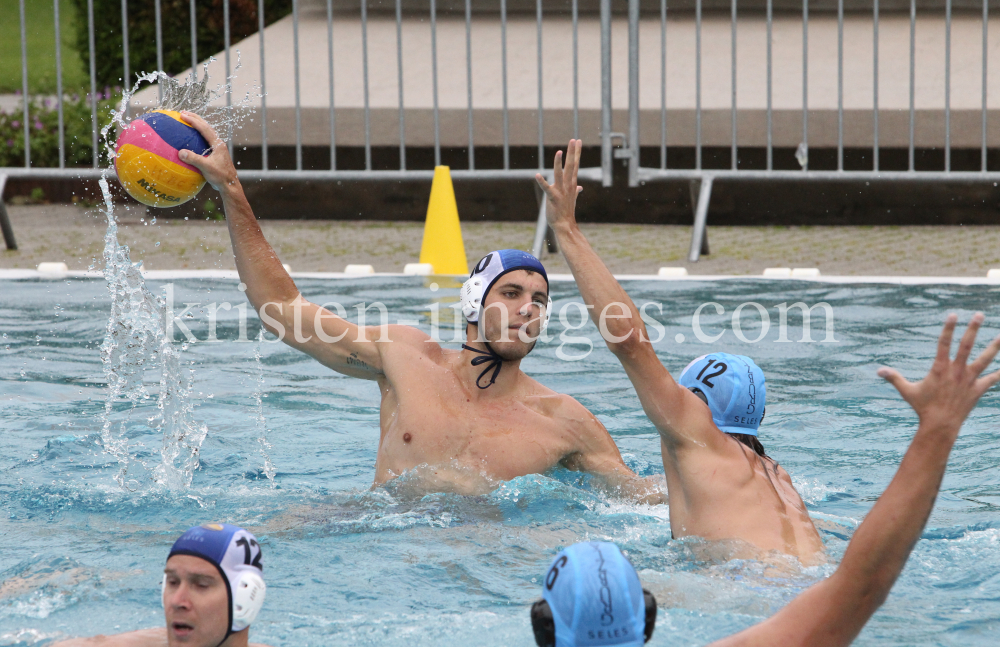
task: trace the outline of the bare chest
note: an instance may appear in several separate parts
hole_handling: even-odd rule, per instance
[[[450,465],[486,473],[492,478],[507,480],[525,474],[546,472],[567,455],[572,447],[569,435],[559,421],[539,411],[528,402],[516,399],[484,402],[453,381],[427,379],[403,389],[397,389],[382,400],[381,435],[377,463],[377,481],[391,478],[386,469],[396,475],[420,465]]]

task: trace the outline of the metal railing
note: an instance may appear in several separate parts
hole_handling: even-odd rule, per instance
[[[916,166],[916,120],[917,50],[916,46],[917,0],[909,0],[909,44],[908,169],[887,172],[880,168],[879,94],[880,16],[879,0],[873,0],[870,17],[872,29],[871,166],[869,170],[845,170],[844,24],[845,16],[844,0],[821,0],[824,11],[830,11],[835,1],[837,28],[836,121],[836,170],[822,171],[810,169],[808,160],[810,135],[810,87],[822,90],[834,80],[831,76],[810,77],[810,1],[801,0],[801,90],[801,117],[802,133],[797,152],[801,170],[775,170],[774,41],[775,9],[773,0],[743,0],[752,6],[752,12],[763,12],[766,31],[766,94],[764,151],[765,169],[749,170],[740,166],[740,151],[749,148],[762,148],[741,141],[738,116],[743,108],[739,105],[740,59],[737,46],[742,17],[736,0],[670,0],[680,8],[668,7],[668,0],[628,0],[624,17],[627,24],[627,128],[622,132],[614,132],[615,115],[614,90],[612,75],[615,59],[612,35],[617,19],[613,12],[621,8],[610,0],[569,0],[569,30],[572,49],[572,78],[567,90],[571,87],[572,136],[580,137],[582,113],[599,113],[599,129],[583,134],[600,137],[601,166],[581,170],[581,178],[612,187],[614,160],[622,159],[628,168],[628,187],[655,181],[690,181],[695,224],[689,257],[694,262],[705,249],[705,229],[713,186],[716,181],[749,180],[896,181],[936,181],[975,182],[1000,180],[1000,174],[987,169],[988,137],[988,43],[989,9],[988,0],[981,1],[982,41],[981,64],[981,164],[978,172],[957,172],[952,170],[952,94],[951,63],[952,0],[942,0],[945,20],[943,117],[944,121],[944,168],[934,171],[917,171]],[[432,141],[434,164],[441,164],[443,139],[453,142],[458,136],[452,131],[442,132],[442,112],[465,112],[466,130],[463,148],[467,149],[467,168],[452,170],[456,179],[497,179],[530,180],[537,172],[550,173],[546,158],[546,134],[558,130],[552,126],[557,109],[551,107],[553,93],[544,82],[554,74],[546,76],[545,55],[545,47],[545,26],[551,20],[567,20],[563,13],[555,17],[556,9],[545,11],[542,0],[475,0],[425,0],[421,16],[429,30]],[[304,138],[317,142],[315,134],[304,134],[304,111],[314,109],[303,106],[302,76],[304,63],[299,56],[303,0],[293,0],[290,19],[292,32],[292,69],[285,71],[294,77],[294,138],[295,170],[277,170],[269,168],[269,148],[275,146],[277,125],[273,118],[282,108],[268,102],[268,86],[277,80],[268,76],[264,7],[264,0],[258,0],[258,36],[245,41],[248,45],[256,40],[259,48],[260,77],[258,81],[261,91],[259,129],[262,168],[258,170],[242,170],[240,174],[249,180],[264,179],[292,182],[306,180],[357,179],[370,180],[431,179],[433,169],[415,169],[407,159],[407,150],[415,145],[406,138],[413,135],[413,103],[407,103],[404,91],[409,68],[418,67],[408,54],[405,28],[408,18],[419,3],[415,0],[397,0],[379,5],[383,10],[387,4],[394,10],[380,15],[394,18],[395,46],[396,118],[398,137],[399,163],[396,170],[374,170],[372,157],[374,141],[384,142],[383,128],[375,126],[375,112],[390,110],[372,105],[371,68],[369,42],[372,19],[369,10],[369,0],[350,0],[358,13],[344,14],[345,5],[338,0],[313,0],[313,10],[323,10],[326,43],[310,42],[310,53],[325,52],[328,103],[326,120],[329,130],[329,170],[309,170],[304,168],[303,154]],[[66,168],[66,144],[63,114],[63,71],[61,67],[60,0],[53,0],[55,26],[56,74],[56,99],[58,113],[58,168],[43,168],[33,165],[29,127],[28,58],[25,17],[25,0],[20,0],[20,18],[25,155],[23,168],[0,168],[0,197],[7,178],[35,177],[40,179],[95,178],[100,174],[97,140],[97,81],[95,67],[95,34],[93,0],[88,0],[87,9],[90,60],[89,69],[93,157],[90,169]],[[729,13],[729,97],[730,161],[727,168],[706,168],[703,152],[706,147],[703,131],[705,124],[703,69],[704,6],[710,7],[714,21]],[[523,33],[525,12],[533,2],[534,8],[535,61],[537,118],[536,132],[537,162],[536,168],[512,168],[511,151],[514,146],[525,146],[525,128],[519,128],[517,138],[513,135],[512,112],[526,113],[524,97],[512,97],[509,83],[512,61],[509,50],[512,24],[508,9],[516,3],[519,12],[518,27]],[[473,91],[484,85],[473,66],[478,43],[474,35],[477,20],[487,20],[499,30],[500,138],[495,144],[479,144],[502,150],[502,165],[496,169],[483,168],[476,155],[477,137],[476,123],[485,120],[490,107],[484,107]],[[668,79],[668,26],[677,14],[689,19],[692,14],[694,60],[693,145],[670,144],[670,138],[679,127],[674,124],[667,100],[672,86]],[[345,80],[335,72],[336,30],[343,21],[357,21],[361,37],[355,65],[360,67],[362,103],[360,108],[363,140],[343,122],[350,116],[335,88],[341,88]],[[459,106],[449,94],[443,107],[440,94],[439,45],[439,10],[441,6],[453,23],[464,26],[463,37],[458,41],[465,54],[464,66],[450,66],[449,84],[457,79],[464,81],[465,106]],[[595,24],[599,32],[600,57],[600,75],[580,76],[581,2],[587,3],[588,10],[598,9],[599,17]],[[649,108],[643,116],[640,82],[644,61],[653,60],[658,64],[658,110]],[[364,150],[364,170],[338,169],[337,149],[346,145],[345,140],[359,141]],[[224,47],[221,58],[227,76],[232,73],[229,0],[223,0],[224,24]],[[669,149],[677,147],[693,149],[693,168],[672,168],[668,166]],[[121,0],[121,15],[123,38],[122,65],[125,79],[130,78],[128,39],[128,8],[126,0]],[[190,42],[192,67],[198,66],[196,0],[191,0]],[[162,70],[164,46],[161,21],[160,0],[155,1],[156,29],[156,61]],[[642,166],[639,153],[643,144],[653,152],[658,148],[659,166]],[[16,246],[0,199],[0,219],[8,248]],[[651,26],[658,26],[660,39],[652,47],[640,42],[640,33],[651,33]],[[534,252],[540,252],[544,234],[544,214],[541,203]],[[581,108],[581,91],[599,96],[599,105]],[[659,128],[643,130],[642,123],[658,117]],[[977,0],[961,0],[965,11]],[[519,61],[529,53],[521,49],[514,61]],[[310,77],[313,85],[320,82],[318,77]],[[227,106],[232,103],[230,92],[226,97]],[[786,1],[781,5],[786,11],[791,5]],[[516,125],[524,125],[527,118],[521,118]],[[516,99],[517,107],[511,107],[512,99]],[[523,65],[513,72],[520,75]],[[974,47],[969,43],[963,43],[963,47]],[[565,83],[565,79],[556,79],[557,83]],[[267,51],[275,50],[272,44]]]

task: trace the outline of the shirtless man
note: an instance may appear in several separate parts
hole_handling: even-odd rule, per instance
[[[571,397],[553,392],[522,372],[518,366],[538,338],[548,305],[548,281],[542,265],[531,255],[513,250],[496,251],[481,260],[463,290],[463,311],[467,319],[467,342],[461,351],[446,350],[417,328],[397,325],[359,327],[304,299],[265,239],[247,201],[225,144],[200,116],[183,111],[184,118],[204,136],[214,149],[208,157],[181,150],[180,159],[198,168],[222,196],[239,276],[246,286],[246,294],[267,328],[288,343],[342,374],[377,382],[381,396],[380,437],[373,481],[379,485],[417,467],[424,488],[469,494],[487,491],[495,482],[533,473],[543,473],[559,465],[595,474],[601,487],[649,502],[662,502],[663,494],[654,482],[639,479],[625,464],[608,431],[589,411]]]
[[[787,472],[765,454],[755,434],[764,412],[764,383],[762,371],[747,357],[716,353],[697,358],[681,376],[679,385],[657,357],[637,308],[591,247],[575,222],[577,179],[582,141],[571,140],[566,151],[566,166],[563,170],[561,150],[555,157],[553,182],[550,186],[539,173],[537,180],[547,194],[547,217],[592,316],[610,348],[623,365],[638,394],[645,413],[660,432],[662,457],[668,487],[671,529],[675,537],[694,535],[710,540],[740,539],[763,551],[779,551],[809,563],[822,559],[823,544]]]
[[[118,634],[68,639],[50,647],[267,647],[263,645],[249,643],[249,629],[263,606],[266,588],[263,578],[262,551],[255,537],[245,529],[227,524],[208,524],[190,528],[174,544],[167,558],[162,580],[162,597],[166,626]]]
[[[887,597],[919,538],[934,505],[952,449],[962,425],[980,397],[1000,380],[1000,371],[984,375],[1000,348],[999,336],[973,361],[968,361],[984,317],[977,312],[966,329],[953,361],[950,354],[957,317],[949,314],[939,340],[936,357],[928,374],[920,382],[909,382],[896,371],[883,366],[877,373],[893,385],[919,417],[918,428],[892,481],[855,532],[835,573],[807,589],[772,617],[741,632],[712,643],[709,647],[848,647]],[[543,579],[543,598],[532,606],[531,619],[538,646],[594,644],[593,636],[601,638],[599,644],[640,646],[653,635],[657,612],[655,597],[642,589],[637,572],[614,544],[594,543],[573,545],[559,553]],[[604,615],[613,596],[616,600],[613,614]]]

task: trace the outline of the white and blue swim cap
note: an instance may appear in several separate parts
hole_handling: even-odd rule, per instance
[[[652,633],[652,627],[647,628],[646,597],[635,569],[615,544],[606,542],[585,542],[570,546],[558,554],[547,572],[543,586],[543,598],[550,608],[555,630],[554,646],[559,647],[573,647],[619,645],[642,646]],[[650,614],[655,624],[655,599]]]
[[[766,392],[764,372],[747,356],[724,353],[709,353],[694,360],[684,369],[677,381],[680,385],[693,391],[703,394],[712,414],[713,421],[722,432],[757,436],[759,427],[764,415]]]
[[[261,609],[264,602],[266,587],[262,577],[261,548],[253,534],[242,528],[233,525],[212,523],[190,528],[176,541],[171,549],[167,559],[176,555],[189,555],[201,558],[216,566],[222,576],[227,588],[230,604],[230,626],[226,636],[245,629],[253,623]],[[167,583],[164,578],[164,590]]]
[[[482,310],[482,303],[489,291],[501,276],[514,270],[527,270],[540,273],[548,285],[547,274],[541,262],[533,255],[520,250],[510,249],[494,250],[484,256],[476,265],[461,289],[460,297],[463,314],[469,323],[478,323]],[[551,298],[549,298],[545,310],[545,317],[542,323],[543,330],[548,323],[551,312]]]

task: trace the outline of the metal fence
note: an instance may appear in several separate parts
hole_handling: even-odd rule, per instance
[[[600,136],[601,167],[581,169],[581,178],[611,187],[615,159],[628,165],[628,187],[654,181],[691,181],[695,217],[689,259],[695,262],[702,251],[713,182],[735,179],[823,181],[998,182],[1000,173],[988,171],[989,0],[954,0],[961,3],[964,21],[975,6],[981,10],[980,167],[978,171],[952,171],[952,0],[930,6],[935,16],[944,15],[943,112],[943,168],[917,171],[915,126],[919,112],[916,99],[921,76],[918,76],[917,0],[909,0],[908,117],[908,168],[888,171],[880,169],[880,0],[873,0],[864,20],[871,20],[871,169],[845,170],[845,0],[812,0],[831,16],[836,12],[837,73],[810,77],[810,0],[801,0],[801,140],[798,143],[800,170],[776,170],[773,28],[776,20],[774,0],[744,0],[766,31],[766,107],[763,109],[766,168],[753,170],[740,167],[740,151],[750,146],[738,116],[748,110],[738,102],[741,65],[738,45],[744,23],[737,0],[627,0],[627,67],[613,41],[614,24],[623,22],[617,11],[626,4],[610,0],[567,0],[555,8],[543,6],[542,0],[352,0],[358,15],[348,18],[360,28],[360,50],[351,62],[360,76],[360,106],[344,106],[340,94],[345,81],[335,73],[335,27],[346,20],[340,0],[293,0],[291,17],[293,104],[286,107],[294,122],[295,170],[269,170],[269,150],[278,138],[277,119],[268,119],[285,108],[269,105],[268,86],[288,81],[268,66],[264,0],[257,0],[260,31],[258,35],[243,42],[248,48],[254,39],[259,50],[259,145],[264,168],[259,170],[241,170],[241,177],[285,181],[363,179],[364,180],[431,179],[434,170],[408,166],[407,151],[412,143],[421,107],[414,108],[405,90],[410,68],[416,65],[404,41],[407,17],[419,8],[429,30],[430,81],[428,147],[433,147],[434,163],[440,164],[445,140],[462,139],[467,150],[467,169],[453,169],[455,178],[529,180],[538,172],[551,173],[546,148],[555,133]],[[94,0],[87,1],[93,151],[92,169],[66,168],[59,0],[55,0],[56,106],[59,114],[59,168],[40,168],[31,164],[25,0],[20,0],[25,160],[23,168],[0,168],[0,199],[7,178],[94,178],[99,175],[95,55]],[[703,102],[703,36],[706,6],[718,26],[721,10],[729,9],[729,168],[705,167],[703,131],[707,112]],[[668,80],[668,20],[678,12],[685,15],[694,33],[691,59],[685,59],[684,67],[693,62],[693,127],[671,125],[668,92],[675,86]],[[395,107],[374,106],[369,46],[370,5],[395,22]],[[814,170],[809,168],[810,90],[828,92],[836,84],[836,170]],[[464,66],[450,66],[449,89],[464,85],[464,106],[440,99],[439,18],[443,11],[459,30],[464,17]],[[484,78],[474,64],[478,45],[476,20],[485,16],[499,30],[499,92],[488,87],[490,100],[500,105],[485,107],[474,92],[482,90]],[[508,18],[509,8],[523,12],[533,5],[535,104],[528,107],[522,90],[515,98],[509,88],[512,79],[521,80],[532,66],[524,63],[532,54],[524,48],[512,53],[508,39],[512,29],[528,29],[524,12],[517,21]],[[304,170],[303,141],[318,141],[314,133],[303,132],[309,114],[325,112],[325,135],[328,135],[329,170]],[[581,4],[596,11],[597,40],[599,40],[599,75],[582,74],[581,34],[594,36],[582,26]],[[559,52],[571,48],[571,74],[552,74],[545,63],[553,48],[545,49],[546,26],[557,18],[569,30],[560,32]],[[394,111],[392,128],[397,130],[398,170],[373,170],[372,146],[385,143],[388,117]],[[303,3],[314,12],[325,9],[325,42],[299,43]],[[684,137],[693,137],[693,168],[673,168],[668,166],[669,138],[682,129]],[[512,168],[511,149],[526,142],[525,127],[533,111],[537,168]],[[641,109],[640,82],[643,69],[659,71],[656,95],[659,108]],[[338,169],[337,146],[364,147],[364,170]],[[627,112],[623,121],[614,114],[622,112],[621,97],[616,100],[612,73],[617,63],[627,70]],[[304,89],[302,47],[309,47],[311,65],[325,55],[325,78],[310,77]],[[229,31],[230,0],[223,0],[225,46],[218,64],[232,72],[232,45]],[[502,150],[502,166],[493,169],[477,166],[477,144]],[[127,0],[121,0],[123,78],[130,79]],[[326,84],[327,107],[304,106],[303,92]],[[162,69],[164,45],[161,30],[161,0],[155,0],[157,65]],[[191,0],[191,67],[199,65],[195,0]],[[549,82],[554,77],[572,97],[571,106],[560,93],[560,107],[554,108]],[[639,150],[659,148],[659,166],[641,166]],[[539,254],[545,237],[543,201],[533,248]],[[8,248],[17,247],[0,200],[0,218]],[[499,120],[486,145],[478,131],[488,119]],[[781,0],[781,17],[786,26],[794,0]],[[718,73],[718,42],[712,42],[713,75]],[[966,54],[979,43],[962,42],[962,51]],[[581,94],[599,97],[582,106]],[[894,9],[908,0],[893,0]],[[588,120],[599,115],[599,122],[588,124]],[[857,3],[849,0],[851,9],[857,11]]]

